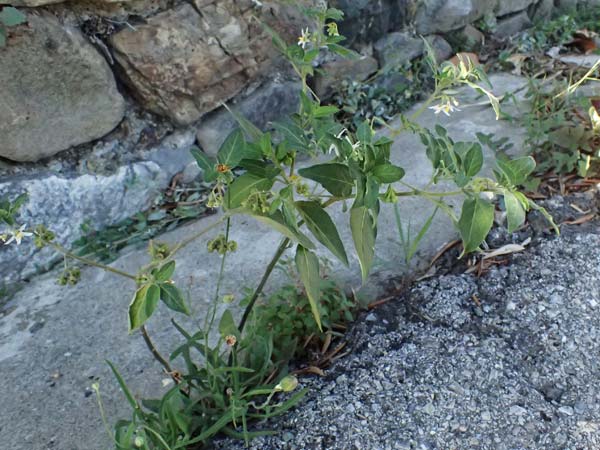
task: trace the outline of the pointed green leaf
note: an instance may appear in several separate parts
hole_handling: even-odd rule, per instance
[[[354,180],[348,166],[338,163],[330,163],[326,164],[320,164],[299,170],[298,172],[301,176],[315,181],[319,183],[328,191],[333,195],[337,197],[349,197],[352,193],[354,185]]]
[[[288,145],[291,150],[300,151],[304,151],[308,150],[308,142],[305,136],[305,131],[291,120],[287,120],[280,122],[275,122],[273,125],[276,130],[283,136]]]
[[[217,173],[215,169],[215,161],[198,148],[194,146],[190,151],[192,155],[195,159],[199,167],[203,172],[203,177],[205,181],[209,182],[214,181],[217,177]]]
[[[242,131],[238,128],[229,134],[221,146],[217,154],[217,159],[220,164],[224,164],[231,168],[235,168],[244,157],[246,145]]]
[[[273,164],[269,162],[264,161],[255,159],[244,159],[240,161],[239,166],[245,169],[250,173],[262,178],[275,178],[282,171]]]
[[[493,224],[494,214],[494,205],[486,201],[479,198],[466,198],[463,204],[461,216],[458,222],[458,226],[461,237],[463,241],[464,253],[469,253],[477,249],[487,236]]]
[[[160,290],[158,286],[154,284],[147,284],[137,290],[129,307],[129,331],[131,332],[142,326],[151,316],[154,312],[158,304],[160,297]]]
[[[298,201],[295,204],[306,225],[318,241],[325,246],[346,265],[348,265],[348,259],[342,242],[336,227],[329,215],[317,202],[311,201]]]
[[[535,170],[536,164],[534,158],[527,156],[511,160],[499,158],[496,162],[498,167],[503,175],[507,178],[508,182],[515,186],[520,185],[525,182],[530,174]]]
[[[292,228],[286,224],[283,214],[279,210],[269,216],[258,215],[248,212],[253,217],[259,221],[269,226],[294,242],[299,243],[305,247],[312,249],[316,246],[302,233]]]
[[[350,212],[350,225],[353,239],[359,260],[363,282],[365,282],[372,266],[374,256],[376,235],[374,220],[368,208],[361,206],[356,208],[352,208]]]
[[[340,110],[336,107],[331,105],[326,105],[328,106],[319,106],[315,109],[314,113],[314,117],[317,118],[331,116],[338,113],[339,111]]]
[[[223,105],[234,118],[238,123],[240,127],[246,135],[246,137],[250,139],[250,141],[256,142],[260,141],[264,133],[241,114],[234,110],[229,108],[227,105]]]
[[[232,314],[230,310],[225,310],[221,318],[219,325],[219,331],[222,337],[227,337],[225,336],[231,335],[239,337],[240,333],[236,325]]]
[[[506,191],[504,194],[504,200],[507,216],[507,228],[509,233],[513,232],[521,226],[525,222],[526,216],[526,212],[522,204],[512,192]]]
[[[174,272],[176,265],[176,261],[169,261],[161,267],[159,269],[155,270],[153,274],[157,282],[164,282],[170,280]]]
[[[160,285],[160,297],[163,302],[166,306],[172,310],[188,315],[191,314],[185,302],[184,296],[178,288],[174,285],[167,282]]]
[[[327,44],[328,49],[334,53],[338,54],[344,58],[353,60],[361,58],[360,57],[360,55],[354,51],[337,44],[331,43],[332,44]]]
[[[239,207],[249,196],[254,191],[267,191],[273,186],[274,180],[260,177],[251,173],[245,173],[233,181],[225,195],[224,204],[229,208],[233,209]]]
[[[131,392],[128,388],[123,378],[112,362],[108,360],[106,361],[118,382],[119,385],[131,407],[135,410],[139,410],[139,406],[135,398]]]
[[[320,330],[322,329],[320,314],[318,307],[318,303],[320,300],[320,285],[319,262],[317,257],[314,253],[299,245],[298,244],[296,253],[295,260],[299,275],[301,280],[304,285],[305,289],[311,308],[314,317]]]
[[[480,144],[473,144],[464,157],[463,164],[463,168],[465,173],[467,177],[473,177],[477,175],[481,169],[484,161],[482,148]]]
[[[401,168],[392,164],[380,164],[382,165],[375,166],[372,171],[373,176],[377,178],[380,183],[393,183],[398,181],[404,177],[405,173],[404,169]]]

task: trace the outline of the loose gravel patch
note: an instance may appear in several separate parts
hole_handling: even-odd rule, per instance
[[[542,241],[525,253],[514,255],[511,265],[494,268],[483,278],[467,275],[446,275],[418,283],[403,297],[369,313],[356,325],[348,338],[354,352],[328,369],[326,378],[301,379],[301,385],[310,389],[306,399],[291,413],[261,426],[280,431],[278,435],[256,438],[249,447],[258,450],[278,449],[377,450],[400,449],[587,450],[600,449],[600,227],[596,221],[582,234],[565,233],[562,237]],[[226,440],[213,444],[220,449],[243,448],[243,444]]]

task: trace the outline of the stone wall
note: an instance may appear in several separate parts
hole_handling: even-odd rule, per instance
[[[193,164],[188,149],[196,143],[212,154],[235,123],[219,105],[229,102],[261,127],[295,108],[298,84],[275,52],[259,21],[268,23],[292,43],[307,21],[293,6],[274,0],[0,0],[0,5],[13,5],[27,14],[28,23],[10,29],[7,45],[0,50],[0,196],[28,191],[30,199],[23,209],[23,220],[28,224],[47,223],[65,244],[78,237],[80,225],[88,219],[96,228],[112,224],[148,207],[173,176]],[[364,55],[357,62],[323,61],[332,78],[315,77],[313,87],[326,97],[347,74],[364,79],[381,67],[398,64],[423,54],[423,44],[418,35],[426,35],[442,59],[452,52],[443,34],[477,30],[464,28],[485,16],[497,17],[499,38],[529,26],[533,20],[549,16],[555,8],[573,6],[577,0],[332,0],[330,4],[345,11],[345,19],[340,28],[350,44]],[[1,281],[29,276],[49,262],[51,254],[36,254],[34,247],[0,247]],[[322,0],[302,0],[304,4],[318,4]],[[589,4],[600,5],[600,0],[586,0]]]

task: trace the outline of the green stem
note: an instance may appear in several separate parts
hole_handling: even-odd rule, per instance
[[[438,95],[437,89],[422,105],[419,109],[412,114],[408,120],[410,122],[415,122],[429,107],[436,99]],[[404,131],[406,130],[406,126],[402,125],[401,127],[391,130],[392,137],[396,137]]]
[[[257,300],[276,265],[285,251],[290,242],[290,238],[285,238],[280,244],[265,271],[245,310],[239,326],[240,333],[242,333],[244,327]]]
[[[69,251],[57,243],[49,242],[48,245],[66,257],[73,259],[82,263],[88,266],[96,267],[101,269],[121,276],[129,279],[136,280],[136,276],[112,267],[77,255]]]

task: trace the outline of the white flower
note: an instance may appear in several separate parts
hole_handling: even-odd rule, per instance
[[[5,235],[3,235],[1,240],[5,240],[4,245],[9,245],[14,241],[18,245],[20,245],[24,237],[28,237],[34,234],[30,232],[25,232],[26,225],[23,225],[18,229],[9,230],[10,236],[7,240]]]
[[[301,35],[298,39],[298,45],[305,49],[306,47],[310,42],[310,35],[311,35],[308,28],[302,30],[302,34]]]
[[[459,104],[457,100],[453,98],[447,98],[439,104],[428,108],[433,110],[436,115],[442,112],[449,117],[451,115],[449,114],[455,111],[461,111],[458,107]]]

